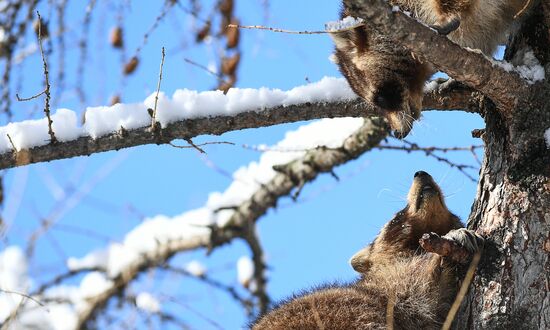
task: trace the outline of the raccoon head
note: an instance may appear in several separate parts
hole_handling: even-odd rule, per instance
[[[408,205],[408,212],[415,214],[422,213],[425,215],[448,214],[449,212],[445,204],[442,192],[440,188],[426,171],[419,171],[414,174],[414,178],[407,197]]]
[[[390,40],[381,36],[372,36],[363,25],[355,29],[331,34],[336,46],[335,57],[340,70],[345,77],[356,94],[368,102],[381,108],[391,127],[394,131],[394,135],[399,138],[404,138],[412,128],[413,121],[419,118],[422,104],[424,82],[429,76],[428,69],[413,58],[410,52],[397,46]]]

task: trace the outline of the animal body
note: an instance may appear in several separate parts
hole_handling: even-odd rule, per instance
[[[472,232],[463,228],[458,218],[447,209],[440,189],[428,173],[421,171],[416,173],[409,193],[407,206],[385,225],[374,242],[357,253],[351,260],[352,266],[361,274],[361,278],[355,282],[347,285],[332,285],[293,297],[257,320],[251,329],[385,329],[390,321],[395,329],[439,329],[454,299],[461,276],[458,265],[445,257],[423,251],[418,242],[423,233],[434,232],[458,243],[472,253],[481,250],[483,239]]]
[[[395,44],[392,40],[374,33],[365,26],[360,26],[351,30],[332,34],[336,46],[335,55],[338,66],[356,94],[383,109],[395,135],[401,139],[411,131],[413,121],[419,118],[422,105],[424,83],[435,71],[429,63],[422,62],[410,52]],[[503,43],[507,34],[517,20],[513,17],[522,11],[528,0],[389,0],[391,4],[411,13],[413,17],[434,28],[441,34],[447,34],[450,39],[464,47],[479,49],[488,56],[492,55],[499,43]],[[347,17],[350,13],[344,8],[341,14],[341,18]]]

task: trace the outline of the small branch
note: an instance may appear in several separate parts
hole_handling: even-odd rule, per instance
[[[166,48],[162,47],[162,55],[159,73],[159,76],[155,98],[153,113],[151,117],[152,117],[151,129],[154,130],[156,125],[156,120],[157,108],[158,98],[160,91],[161,84],[162,80],[163,68],[165,57],[165,49]]]
[[[234,24],[230,24],[226,27],[230,28],[251,29],[268,30],[272,32],[282,33],[293,34],[324,34],[336,32],[344,32],[339,30],[337,31],[295,31],[269,27],[258,25],[246,26]]]
[[[256,231],[255,223],[251,220],[248,227],[243,236],[243,238],[247,243],[252,253],[252,260],[254,264],[254,270],[253,277],[255,281],[256,287],[252,294],[257,297],[258,303],[259,315],[265,314],[269,310],[270,304],[270,298],[267,293],[267,280],[265,274],[266,266],[264,260],[264,254],[258,237]]]
[[[40,13],[37,11],[38,21],[38,39],[40,51],[42,57],[44,74],[45,78],[45,88],[44,92],[45,96],[45,103],[44,112],[46,115],[48,122],[48,132],[50,136],[50,143],[54,144],[58,142],[53,131],[52,126],[53,121],[51,120],[50,113],[50,97],[51,99],[50,89],[49,74],[48,67],[42,44],[42,38],[41,34],[42,24]]]
[[[17,101],[21,102],[28,101],[35,99],[46,93],[46,90],[44,90],[39,93],[35,95],[31,96],[27,98],[21,98],[18,93],[16,93],[16,97]]]
[[[171,272],[194,278],[210,286],[225,292],[229,295],[246,309],[249,310],[251,309],[251,302],[247,299],[241,296],[234,287],[227,285],[212,278],[206,275],[197,276],[192,274],[188,271],[184,269],[174,267],[168,264],[161,266],[161,268]]]
[[[219,81],[224,81],[224,79],[222,75],[211,70],[205,66],[198,63],[194,61],[187,58],[184,58],[183,60],[188,63],[201,69],[216,77],[218,80]]]
[[[0,292],[3,292],[7,294],[11,294],[18,295],[25,298],[30,300],[43,307],[47,309],[45,305],[40,301],[38,299],[34,298],[30,295],[23,293],[15,291],[8,290],[2,289],[0,287]]]
[[[229,145],[234,145],[236,144],[231,142],[225,141],[215,141],[211,142],[208,142],[186,146],[180,146],[175,144],[171,142],[167,143],[171,146],[175,148],[184,149],[188,149],[192,148],[197,149],[200,147],[208,145],[222,145],[220,144]],[[205,153],[204,150],[200,149],[201,153]]]

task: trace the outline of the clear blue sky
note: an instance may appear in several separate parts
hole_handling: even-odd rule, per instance
[[[67,231],[67,226],[88,230],[114,241],[119,240],[145,217],[158,214],[175,215],[203,205],[211,191],[223,191],[232,180],[210,168],[196,151],[176,149],[168,146],[144,146],[138,148],[28,166],[6,172],[3,217],[11,226],[3,243],[24,246],[41,221],[63,210],[58,223],[64,226],[53,229],[38,241],[37,252],[31,266],[31,273],[41,279],[51,278],[64,268],[64,256],[82,256],[92,249],[104,246],[108,243],[91,235]],[[415,171],[424,170],[432,174],[446,194],[449,208],[463,219],[467,218],[475,193],[475,184],[455,169],[422,154],[408,154],[396,151],[373,151],[335,170],[342,180],[337,183],[330,175],[324,175],[304,189],[297,204],[285,197],[277,210],[272,210],[259,221],[259,232],[270,268],[268,291],[276,301],[301,289],[329,281],[352,281],[356,275],[348,264],[349,257],[373,239],[383,224],[405,205],[404,199]],[[328,59],[333,47],[328,35],[293,35],[243,29],[240,48],[243,55],[238,74],[238,87],[269,87],[287,89],[328,76],[341,76],[334,65]],[[178,88],[208,90],[217,82],[205,72],[184,62],[185,57],[205,65],[216,60],[215,51],[195,46],[188,16],[176,9],[153,33],[140,55],[141,62],[138,69],[127,81],[122,93],[124,102],[139,102],[156,89],[161,46],[167,49],[162,88],[169,95]],[[175,294],[188,306],[167,303],[166,308],[190,323],[192,329],[207,329],[211,327],[200,315],[213,319],[227,329],[237,329],[245,323],[244,314],[227,296],[194,280],[154,272],[143,275],[132,289]],[[90,51],[84,83],[88,98],[87,105],[104,105],[121,86],[119,54],[104,43],[117,15],[112,5],[101,4],[94,12],[92,18]],[[261,0],[239,0],[237,4],[237,15],[245,25],[259,24],[295,30],[321,30],[326,21],[337,19],[339,8],[338,1],[270,1],[269,17],[266,22]],[[471,138],[470,130],[485,126],[479,116],[458,112],[429,112],[416,124],[409,140],[424,146],[466,146],[482,142]],[[261,156],[258,152],[243,149],[240,145],[273,144],[284,137],[284,133],[304,123],[228,133],[220,137],[199,137],[196,142],[218,140],[235,142],[236,146],[220,145],[205,148],[209,160],[230,173]],[[209,258],[203,251],[178,255],[173,262],[179,265],[197,258],[211,270],[211,275],[229,284],[236,284],[235,263],[240,256],[249,254],[246,246],[239,241],[215,251]],[[161,1],[135,1],[123,17],[129,54],[141,43],[144,34],[160,11]],[[77,43],[82,33],[83,1],[69,1],[66,71],[69,87],[75,82],[78,53]],[[20,94],[29,95],[41,89],[42,78],[40,56],[34,55],[23,62]],[[13,109],[19,119],[40,116],[41,101],[15,104]],[[58,107],[82,110],[75,92],[70,88],[54,101]],[[447,155],[458,163],[476,164],[470,153]],[[73,195],[84,192],[74,207],[69,208],[62,194]],[[54,52],[50,61],[54,78],[59,63]],[[204,1],[202,6],[209,9],[211,1]],[[40,7],[44,17],[49,9]]]

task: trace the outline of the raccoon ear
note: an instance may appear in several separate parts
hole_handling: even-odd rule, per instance
[[[360,273],[363,273],[367,272],[371,265],[371,262],[369,261],[369,257],[371,246],[369,245],[353,255],[349,261],[351,265],[354,270]]]
[[[354,49],[359,53],[362,53],[367,50],[368,46],[368,38],[367,32],[363,26],[358,27],[353,29],[354,30],[333,33],[329,33],[335,43],[337,49],[347,52]]]

